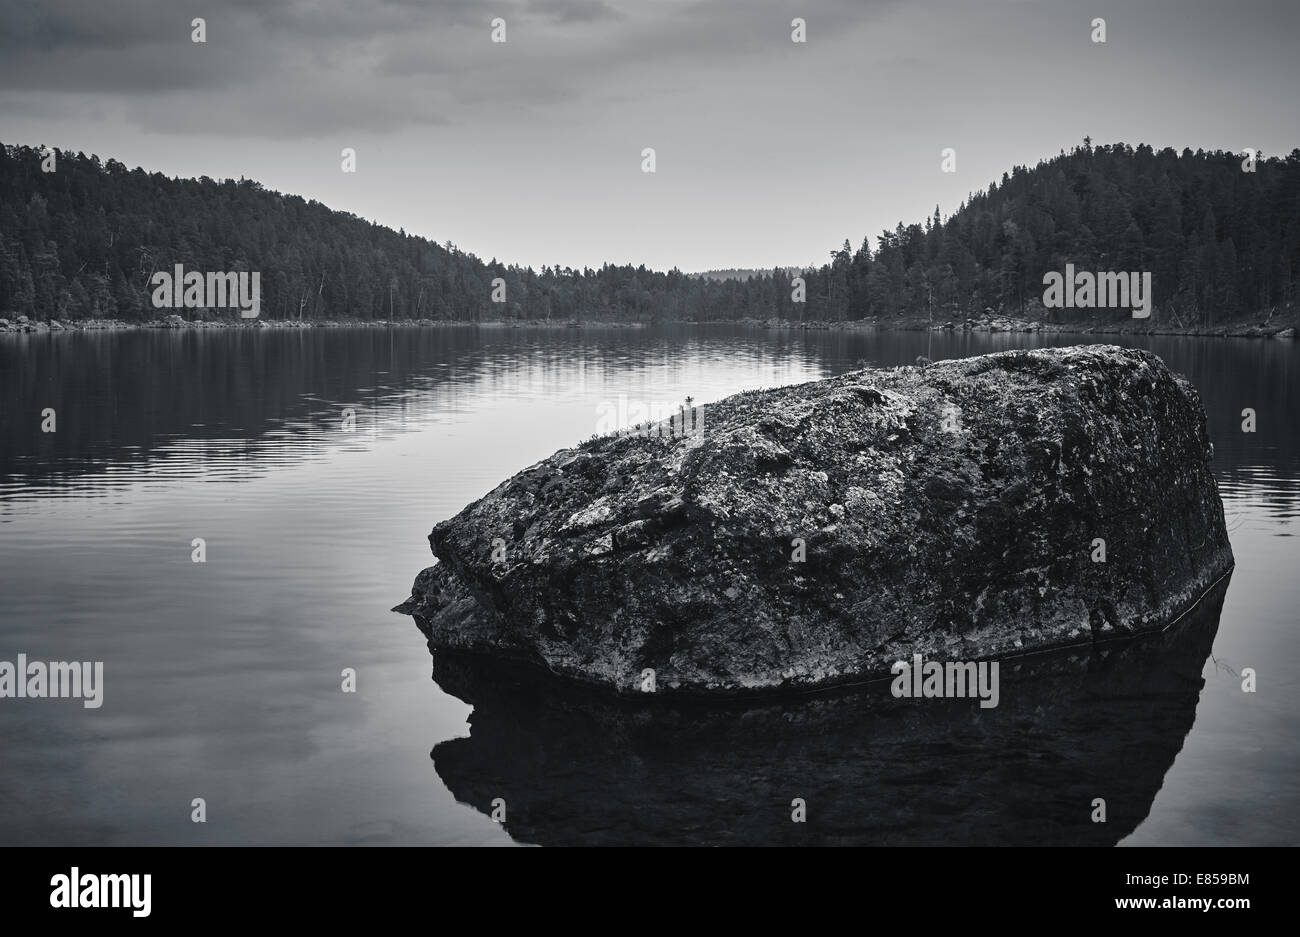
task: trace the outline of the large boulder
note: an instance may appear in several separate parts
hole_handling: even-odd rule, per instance
[[[418,575],[412,595],[396,609],[414,615],[432,647],[469,651],[529,662],[555,673],[630,694],[642,691],[644,671],[653,669],[655,693],[719,694],[804,689],[884,675],[897,660],[981,660],[1161,629],[1184,613],[1234,565],[1215,482],[1204,412],[1195,389],[1149,352],[1098,345],[996,354],[917,367],[859,371],[814,383],[738,394],[645,432],[598,437],[527,468],[434,529],[429,539],[438,563]]]

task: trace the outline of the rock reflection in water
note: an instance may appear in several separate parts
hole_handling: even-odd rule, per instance
[[[506,801],[506,829],[517,841],[541,844],[995,844],[1114,845],[1142,823],[1192,724],[1227,585],[1226,577],[1187,615],[1160,635],[1002,662],[1000,706],[981,710],[976,699],[894,701],[887,680],[848,690],[802,697],[718,703],[610,699],[545,675],[481,658],[435,652],[433,678],[445,691],[473,705],[470,736],[441,742],[431,752],[434,768],[456,799],[490,815],[495,798]],[[791,822],[793,798],[807,801],[807,822]],[[1105,798],[1107,822],[1092,823],[1093,798]]]

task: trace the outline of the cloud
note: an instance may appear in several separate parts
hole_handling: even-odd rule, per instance
[[[340,129],[379,131],[480,120],[489,108],[505,111],[582,100],[636,99],[639,88],[650,91],[666,81],[689,86],[725,64],[788,50],[789,6],[777,0],[504,0],[486,6],[477,0],[297,0],[268,4],[258,0],[212,0],[186,11],[169,0],[124,0],[111,4],[86,4],[80,0],[0,0],[0,100],[21,111],[36,97],[52,115],[78,113],[92,99],[147,132],[196,132],[207,119],[215,133],[270,137],[328,135]],[[883,5],[840,0],[804,0],[799,11],[820,43],[833,43]],[[491,43],[491,20],[498,15],[507,21],[507,43]],[[207,43],[191,42],[191,19],[197,14],[205,18]]]
[[[621,19],[624,15],[602,0],[533,0],[527,7],[529,14],[537,14],[559,23],[569,23],[590,22],[606,19]]]

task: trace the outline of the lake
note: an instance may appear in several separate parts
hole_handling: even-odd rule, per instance
[[[934,706],[881,706],[868,690],[741,706],[640,708],[591,698],[527,674],[470,661],[432,659],[412,619],[390,612],[430,560],[428,530],[518,470],[596,433],[602,416],[624,404],[706,403],[745,389],[808,381],[869,365],[888,366],[1023,347],[1093,342],[1088,336],[795,332],[713,326],[638,329],[484,328],[134,331],[0,336],[0,660],[103,661],[103,706],[89,710],[73,699],[0,699],[0,844],[974,843],[1300,844],[1300,522],[1300,360],[1294,342],[1127,336],[1096,339],[1148,348],[1193,382],[1203,397],[1237,566],[1229,582],[1175,628],[1151,640],[1052,657],[1006,675],[997,718],[973,719],[969,700]],[[808,823],[789,822],[793,797],[808,800]],[[1107,800],[1107,823],[1091,823],[1092,798]],[[1257,693],[1242,692],[1243,668],[1256,670]],[[1256,432],[1242,432],[1243,409],[1256,411]],[[191,822],[195,797],[204,799],[206,823]],[[356,671],[356,693],[342,692],[344,669]],[[497,797],[508,806],[504,825],[490,818]],[[55,432],[41,432],[45,409],[55,410]],[[191,561],[200,537],[206,562]]]

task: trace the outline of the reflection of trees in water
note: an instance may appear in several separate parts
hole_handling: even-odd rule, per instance
[[[976,700],[894,701],[886,681],[864,688],[805,697],[712,705],[597,696],[556,679],[492,661],[435,652],[433,675],[441,688],[473,705],[470,736],[440,742],[431,755],[436,772],[457,799],[490,816],[495,797],[507,802],[506,830],[518,840],[544,844],[646,843],[899,844],[903,843],[1113,845],[1140,825],[1194,722],[1205,663],[1213,642],[1227,585],[1226,579],[1182,620],[1158,636],[1003,662],[1000,703],[994,710],[980,710]],[[791,822],[791,801],[798,796],[807,802],[807,823]],[[1107,823],[1092,823],[1092,801],[1106,800]]]
[[[464,393],[487,394],[539,376],[561,387],[574,382],[580,363],[614,371],[631,371],[663,358],[665,335],[680,335],[673,352],[686,355],[701,344],[680,328],[650,335],[637,330],[538,330],[495,328],[322,329],[137,331],[21,336],[0,341],[0,449],[0,478],[69,477],[167,457],[166,448],[179,441],[246,441],[253,444],[222,455],[239,456],[255,464],[263,453],[255,443],[273,430],[306,437],[325,432],[330,443],[357,438],[333,436],[346,406],[357,410],[357,432],[400,432],[411,422],[454,409]],[[46,406],[58,412],[58,432],[39,433],[39,413]],[[788,355],[778,348],[766,350],[769,355]],[[577,440],[556,440],[557,449]]]
[[[550,386],[567,388],[600,373],[668,368],[689,358],[748,360],[762,374],[796,361],[807,369],[841,372],[863,361],[879,366],[911,365],[919,352],[937,360],[1020,347],[1106,342],[1147,347],[1191,380],[1201,394],[1216,450],[1213,468],[1228,494],[1244,490],[1273,512],[1300,510],[1300,495],[1292,482],[1300,473],[1300,408],[1295,344],[1276,340],[1235,340],[1099,335],[1049,336],[903,332],[807,332],[679,326],[650,329],[549,330],[490,328],[139,331],[5,337],[0,350],[0,478],[67,477],[167,457],[166,447],[181,440],[248,441],[233,456],[254,468],[264,454],[258,440],[275,430],[303,437],[297,453],[277,447],[276,458],[310,457],[316,433],[329,440],[345,406],[357,408],[358,432],[401,432],[408,423],[438,415],[472,392],[489,394],[540,377]],[[39,433],[39,412],[47,406],[58,411],[58,432]],[[1241,433],[1241,409],[1256,409],[1258,432]],[[556,439],[556,450],[578,440]],[[780,383],[780,376],[760,378],[760,383]]]

